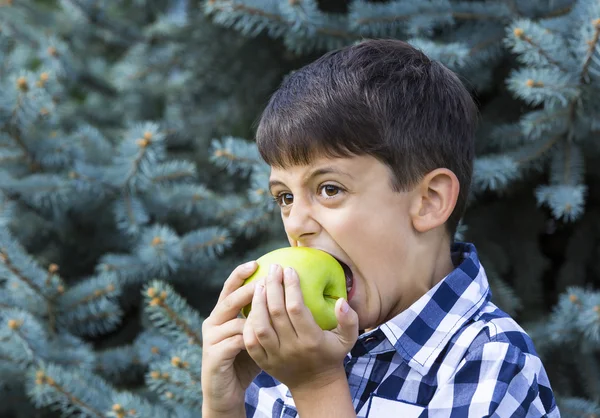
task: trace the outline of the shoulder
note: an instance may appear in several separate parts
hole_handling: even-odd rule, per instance
[[[466,325],[464,329],[456,335],[456,340],[463,338],[470,340],[468,353],[479,351],[484,344],[497,343],[491,345],[506,346],[518,351],[524,355],[538,356],[533,342],[531,338],[527,333],[511,316],[499,308],[493,303],[488,301],[471,320]]]
[[[545,368],[535,348],[534,343],[527,333],[512,317],[488,300],[481,309],[452,336],[443,356],[438,361],[445,365],[439,371],[443,376],[438,375],[442,382],[453,380],[456,375],[472,373],[487,373],[487,379],[497,379],[506,381],[518,378],[530,383],[535,381],[549,388],[549,383]],[[478,382],[476,378],[473,383]]]
[[[525,405],[526,400],[539,411],[549,412],[556,409],[555,398],[543,363],[535,349],[533,341],[524,329],[509,315],[489,301],[451,340],[445,361],[454,362],[453,370],[445,376],[445,383],[452,385],[467,382],[484,397],[482,391],[484,387],[490,388],[489,401],[498,403],[507,402],[507,398],[522,397],[517,400]]]

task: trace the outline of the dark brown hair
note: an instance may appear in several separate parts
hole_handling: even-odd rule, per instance
[[[446,223],[446,228],[452,241],[459,221],[464,212],[471,182],[474,156],[474,134],[477,121],[477,108],[468,91],[454,73],[441,64],[428,58],[424,53],[405,42],[395,39],[372,39],[328,52],[311,63],[291,73],[271,97],[258,122],[256,139],[260,155],[270,166],[284,168],[293,165],[308,165],[314,157],[347,157],[353,155],[371,155],[390,167],[393,174],[390,185],[395,192],[411,190],[428,172],[440,167],[451,169],[460,181],[460,191],[454,211]]]

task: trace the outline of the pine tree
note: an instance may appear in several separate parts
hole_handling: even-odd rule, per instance
[[[201,415],[201,322],[213,307],[222,283],[235,266],[287,243],[277,211],[265,188],[269,172],[252,142],[253,124],[267,98],[284,76],[326,51],[373,37],[391,37],[406,40],[458,73],[477,99],[482,113],[472,197],[457,238],[475,242],[491,282],[495,303],[516,317],[533,338],[549,373],[563,417],[600,415],[598,345],[600,338],[600,295],[594,286],[600,275],[600,218],[598,214],[598,132],[600,128],[600,1],[413,1],[216,0],[56,1],[0,0],[0,399],[1,416],[38,416],[51,410],[88,417],[184,417]]]

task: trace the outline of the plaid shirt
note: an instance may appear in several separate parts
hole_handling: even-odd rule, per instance
[[[514,320],[490,301],[491,293],[484,268],[480,265],[475,247],[469,243],[454,243],[452,255],[456,269],[403,312],[371,331],[360,335],[354,347],[343,361],[355,410],[359,418],[414,417],[561,417],[546,372],[530,338]],[[294,401],[287,387],[262,371],[246,391],[246,413],[248,418],[297,417]]]

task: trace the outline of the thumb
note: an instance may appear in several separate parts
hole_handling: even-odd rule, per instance
[[[336,301],[335,310],[336,317],[338,321],[338,325],[335,331],[342,344],[350,350],[354,345],[358,337],[359,326],[357,313],[352,309],[344,298],[340,298]]]

